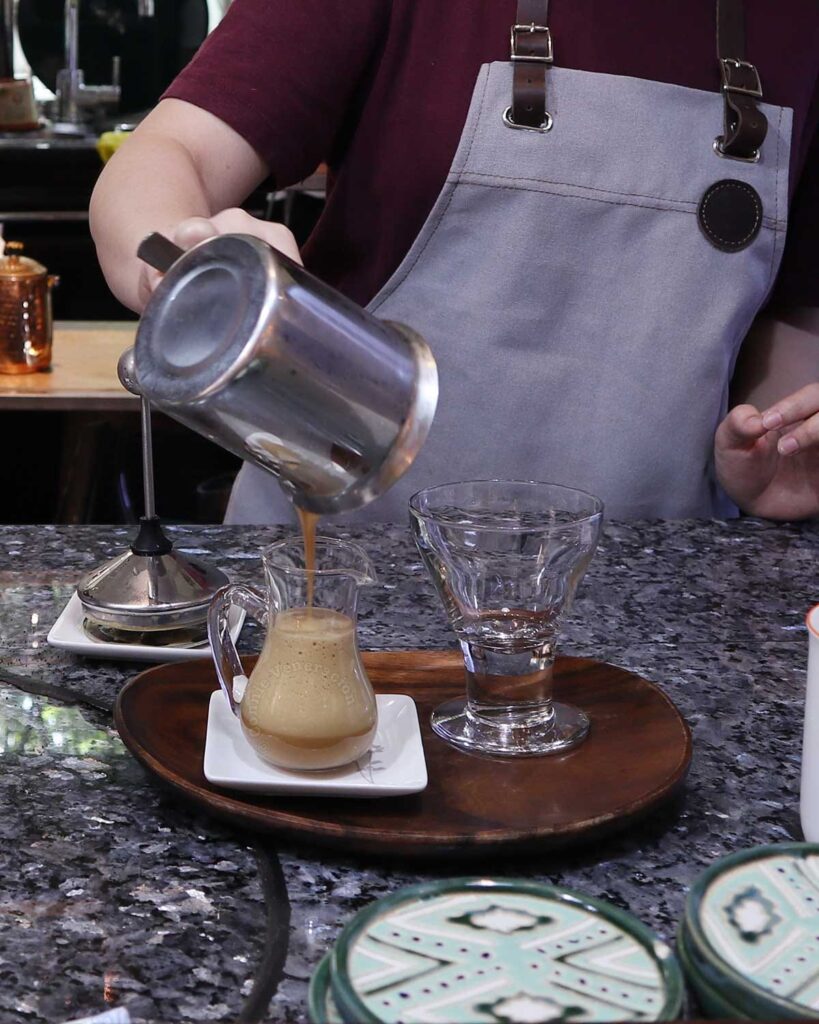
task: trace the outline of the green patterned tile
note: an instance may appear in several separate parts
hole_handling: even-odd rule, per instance
[[[311,1024],[345,1024],[335,1004],[330,987],[330,957],[327,953],[320,962],[310,981],[308,992],[308,1010]]]
[[[425,885],[402,891],[363,910],[344,930],[332,957],[332,988],[341,1013],[353,1021],[395,1024],[538,1024],[548,1021],[631,1021],[671,1019],[679,1012],[682,989],[680,971],[669,948],[656,940],[638,921],[600,901],[535,883],[467,879]]]
[[[677,947],[678,957],[687,981],[695,992],[699,1003],[708,1018],[718,1018],[729,1020],[751,1019],[744,1013],[725,1000],[719,986],[719,980],[712,982],[711,976],[705,971],[701,970],[687,943],[685,929],[681,927],[678,934]]]
[[[819,847],[811,844],[784,844],[743,851],[717,863],[692,888],[686,914],[687,933],[694,951],[722,980],[722,986],[732,1003],[744,1005],[757,1015],[766,1013],[791,1018],[816,1017],[819,1010]]]

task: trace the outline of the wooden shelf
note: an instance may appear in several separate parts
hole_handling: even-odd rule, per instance
[[[120,383],[117,374],[117,362],[122,352],[133,344],[137,323],[123,322],[57,322],[54,328],[52,365],[48,371],[21,375],[0,374],[0,410],[107,411],[138,410],[139,399],[125,390]]]

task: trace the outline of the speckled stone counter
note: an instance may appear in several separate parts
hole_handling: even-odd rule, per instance
[[[2,527],[0,539],[0,1022],[61,1021],[124,1004],[135,1021],[306,1021],[305,992],[311,972],[350,915],[371,900],[419,879],[464,873],[457,861],[427,868],[288,846],[233,830],[191,809],[154,783],[119,742],[109,710],[119,689],[142,666],[114,661],[89,661],[48,648],[46,636],[81,573],[124,547],[132,531],[105,527]],[[628,909],[665,939],[672,940],[689,884],[715,858],[742,847],[800,837],[798,791],[807,640],[803,614],[819,597],[819,526],[735,522],[609,524],[565,629],[564,652],[601,658],[660,683],[680,707],[694,731],[694,758],[683,798],[641,824],[593,846],[520,861],[481,862],[467,871],[541,879],[574,887]],[[405,526],[349,531],[373,556],[382,581],[364,595],[360,625],[363,648],[453,647],[452,637]],[[179,546],[205,554],[240,581],[260,581],[259,549],[280,535],[276,529],[216,528],[172,530]],[[246,651],[258,646],[257,630],[242,633]]]

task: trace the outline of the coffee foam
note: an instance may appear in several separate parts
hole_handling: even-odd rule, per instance
[[[320,608],[296,608],[281,612],[268,632],[264,647],[250,678],[241,709],[242,723],[248,740],[260,756],[282,767],[317,769],[333,767],[355,760],[369,749],[375,732],[377,712],[374,695],[360,662],[356,642],[354,621],[342,613]]]

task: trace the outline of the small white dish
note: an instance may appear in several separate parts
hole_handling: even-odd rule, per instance
[[[210,645],[206,643],[195,647],[153,647],[136,644],[125,644],[101,641],[89,637],[83,629],[84,611],[78,595],[75,591],[48,634],[47,641],[53,647],[88,657],[129,660],[161,663],[186,661],[211,657]],[[245,616],[244,610],[234,607],[230,611],[230,632],[235,643],[241,630]]]
[[[412,697],[397,694],[377,695],[378,726],[371,751],[355,763],[326,771],[300,772],[278,768],[262,760],[246,740],[239,720],[231,711],[221,689],[211,694],[204,757],[204,776],[210,783],[224,787],[260,793],[367,798],[395,796],[419,792],[426,788],[428,779],[416,708]]]

